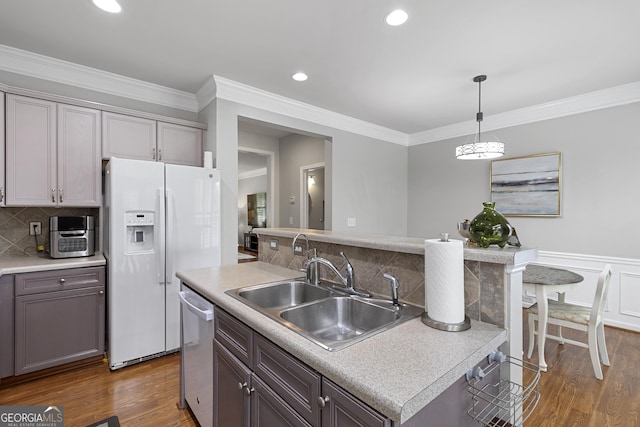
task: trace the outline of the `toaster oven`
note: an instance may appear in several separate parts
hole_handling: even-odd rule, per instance
[[[95,251],[95,233],[94,220],[93,216],[51,216],[49,219],[49,253],[52,258],[60,258],[81,257],[94,255]]]

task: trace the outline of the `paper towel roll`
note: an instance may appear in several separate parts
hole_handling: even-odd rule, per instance
[[[456,324],[465,321],[464,292],[464,267],[463,242],[459,240],[452,240],[444,241],[437,239],[425,240],[425,307],[429,318],[436,321],[451,324]]]
[[[210,151],[204,151],[204,156],[203,167],[206,168],[213,168],[213,159],[212,152]]]

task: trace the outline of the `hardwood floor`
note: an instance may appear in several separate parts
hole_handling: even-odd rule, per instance
[[[615,328],[605,327],[605,337],[611,367],[602,366],[604,378],[601,382],[595,378],[588,350],[583,348],[568,344],[562,345],[552,340],[547,340],[545,347],[545,356],[548,366],[548,372],[542,372],[538,390],[542,393],[538,406],[524,425],[528,426],[555,427],[575,426],[596,427],[611,426],[640,427],[640,334]],[[577,339],[586,339],[577,331],[571,331],[566,328],[562,331],[565,337]],[[525,352],[528,344],[528,325],[524,316],[524,322]],[[530,362],[537,363],[538,359],[536,347]],[[550,331],[555,332],[554,327],[550,327]]]
[[[180,353],[166,356],[111,372],[106,363],[89,366],[20,384],[0,388],[0,405],[55,405],[64,407],[65,426],[72,427],[86,426],[116,414],[122,427],[167,426],[197,426],[188,409],[182,410],[178,408],[180,396]]]
[[[20,384],[0,388],[0,405],[64,405],[66,426],[82,427],[113,415],[118,415],[122,427],[169,426],[197,426],[190,412],[178,409],[179,393],[179,353],[110,372],[106,364],[89,366]],[[553,341],[547,341],[545,352],[550,371],[542,374],[539,386],[541,398],[537,408],[525,424],[526,426],[557,427],[574,426],[597,427],[607,426],[640,427],[640,334],[607,327],[605,332],[611,367],[604,367],[604,381],[599,381],[594,376],[587,349],[569,345],[561,345]],[[566,331],[565,336],[579,338],[578,332]],[[537,356],[535,351],[530,362],[537,363]],[[525,320],[524,337],[528,334]]]

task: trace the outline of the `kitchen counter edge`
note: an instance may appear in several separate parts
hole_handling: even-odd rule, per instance
[[[30,256],[18,257],[14,256],[8,257],[0,257],[0,276],[14,274],[42,271],[67,269],[87,267],[102,266],[106,265],[106,260],[101,252],[97,252],[93,255],[88,257],[82,257],[58,259]]]

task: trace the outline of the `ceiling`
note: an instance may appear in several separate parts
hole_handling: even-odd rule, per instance
[[[478,104],[478,88],[471,78],[482,73],[489,77],[482,87],[482,108],[487,116],[624,84],[640,80],[640,56],[636,47],[640,38],[640,1],[636,0],[520,0],[455,1],[415,0],[331,0],[311,1],[289,0],[120,0],[123,12],[114,16],[98,10],[87,0],[15,0],[2,2],[0,17],[0,44],[5,45],[195,94],[212,74],[408,134],[474,119]],[[407,24],[392,28],[383,22],[385,14],[400,6],[410,14]],[[294,82],[289,76],[302,69],[310,76],[306,82]]]

